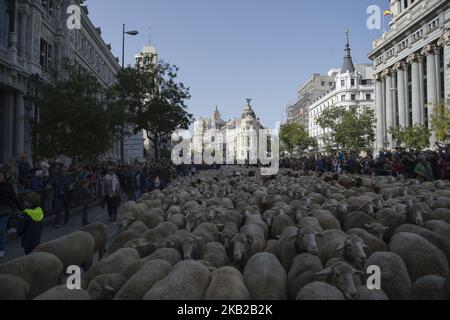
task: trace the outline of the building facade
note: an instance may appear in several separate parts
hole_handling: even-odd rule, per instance
[[[393,148],[399,145],[389,132],[392,127],[409,127],[415,125],[422,125],[432,129],[432,117],[434,106],[450,98],[450,2],[445,0],[391,0],[390,6],[393,16],[390,26],[390,30],[386,32],[379,38],[373,41],[373,48],[368,57],[374,61],[375,76],[376,108],[377,125],[376,132],[376,149]],[[430,142],[431,147],[437,141],[434,132]]]
[[[79,0],[0,0],[0,128],[1,132],[0,147],[0,164],[15,160],[22,154],[31,154],[31,140],[26,119],[30,117],[39,117],[39,111],[34,105],[33,100],[38,93],[36,89],[41,81],[51,81],[50,71],[61,72],[61,62],[66,58],[76,65],[80,65],[96,76],[101,83],[106,86],[114,82],[116,74],[120,68],[118,60],[111,52],[111,46],[103,41],[100,28],[96,28],[89,19],[87,6],[80,6]],[[66,21],[71,17],[66,12],[70,5],[77,5],[81,10],[80,18],[81,29],[68,29]],[[120,159],[120,144],[115,142],[112,151],[106,156],[116,159]]]
[[[306,83],[301,86],[298,92],[298,98],[296,103],[288,107],[288,123],[294,122],[300,124],[307,130],[309,129],[308,125],[309,115],[309,106],[318,98],[333,88],[335,84],[335,76],[334,71],[331,71],[331,75],[330,73],[326,75],[314,74],[311,77]]]
[[[309,116],[308,127],[310,136],[317,139],[319,150],[323,150],[326,144],[326,137],[330,133],[330,129],[323,129],[317,124],[316,119],[321,115],[323,111],[333,107],[343,107],[348,109],[352,108],[360,111],[367,108],[374,109],[374,95],[373,72],[372,65],[366,64],[354,65],[351,55],[350,45],[347,31],[347,42],[345,48],[345,53],[343,65],[341,69],[332,69],[328,74],[333,76],[333,85],[331,89],[312,101],[308,108],[309,110]]]
[[[195,160],[195,155],[200,155],[207,149],[223,150],[224,163],[227,160],[233,163],[243,163],[247,160],[257,161],[259,153],[259,130],[264,128],[257,117],[250,103],[252,99],[247,99],[247,103],[240,118],[230,119],[228,122],[223,120],[217,107],[211,118],[198,118],[194,123],[194,127],[193,140],[191,145],[191,149]]]

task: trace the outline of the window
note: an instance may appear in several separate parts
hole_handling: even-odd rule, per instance
[[[351,79],[351,86],[355,86],[355,79]]]
[[[356,100],[356,95],[354,94],[351,95],[351,100],[354,101]]]
[[[345,101],[346,100],[346,96],[344,95],[341,96],[341,101]]]
[[[322,81],[321,84],[321,86],[325,86],[326,84],[326,83]]]
[[[41,67],[43,72],[46,72],[48,69],[48,53],[49,55],[48,48],[49,50],[48,42],[42,38],[41,37],[40,44],[40,65]]]
[[[329,86],[331,86],[331,87],[335,84],[333,82],[329,82]]]
[[[366,100],[371,100],[371,94],[366,94]]]
[[[8,45],[8,36],[11,29],[10,16],[10,14],[12,10],[12,2],[8,0],[0,0],[0,46],[7,47]]]
[[[344,87],[345,85],[345,80],[341,80],[341,86]]]

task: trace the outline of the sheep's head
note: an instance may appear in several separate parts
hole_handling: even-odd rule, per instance
[[[190,212],[186,217],[186,230],[190,232],[191,232],[197,222],[198,218],[196,215],[197,214]]]
[[[243,233],[238,233],[231,241],[234,247],[233,254],[233,260],[236,261],[241,261],[244,256],[245,255],[250,251],[251,247],[256,241],[253,237],[250,236]]]
[[[183,252],[183,259],[185,260],[189,260],[193,258],[193,256],[194,252],[197,247],[197,241],[201,241],[202,239],[201,237],[195,236],[190,233],[180,237],[179,242]]]
[[[299,252],[307,252],[313,255],[317,255],[318,251],[318,247],[317,245],[316,238],[322,236],[316,231],[310,227],[302,227],[304,228],[299,228],[292,234],[288,237],[288,241],[295,238],[295,243],[296,247]]]
[[[95,301],[104,300],[112,300],[117,291],[111,284],[111,278],[114,274],[105,274],[98,276],[90,282],[87,290],[90,296],[91,300],[97,300]]]
[[[327,282],[336,287],[343,293],[345,298],[349,300],[356,300],[359,296],[356,287],[354,279],[355,274],[361,273],[361,271],[356,270],[348,264],[344,262],[338,262],[333,264],[329,267],[318,273],[316,275],[321,277],[325,276]]]
[[[382,225],[383,224],[377,223],[374,223],[370,224],[366,224],[365,227],[367,228],[368,232],[380,239],[383,240],[384,234],[389,228]]]
[[[357,268],[360,269],[364,268],[365,264],[367,260],[367,256],[364,250],[367,247],[362,239],[355,235],[348,235],[344,241],[336,248],[336,252],[337,251],[343,250],[343,256]]]
[[[408,206],[407,210],[406,211],[406,217],[405,222],[407,222],[415,224],[419,226],[423,226],[424,224],[423,212],[422,209],[416,206]]]

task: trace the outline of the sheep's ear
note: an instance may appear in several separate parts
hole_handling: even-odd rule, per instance
[[[300,233],[300,229],[298,230],[292,234],[286,239],[289,240],[290,240],[299,236]]]
[[[111,292],[115,292],[116,291],[113,287],[108,284],[104,285],[103,288],[107,291]]]
[[[344,249],[345,245],[345,241],[341,243],[336,249],[336,251],[340,251],[340,250]]]
[[[353,270],[352,268],[353,274],[362,275],[366,275],[363,271],[359,270],[353,268]]]
[[[367,228],[371,229],[373,226],[372,224],[365,224],[364,226]]]
[[[255,241],[253,237],[251,236],[247,236],[247,241],[252,244],[256,242]]]
[[[320,277],[321,276],[327,276],[331,274],[332,274],[333,270],[331,267],[329,267],[325,269],[320,272],[316,273],[315,275]]]
[[[316,238],[320,238],[319,239],[323,237],[323,234],[321,233],[317,233],[315,234]]]

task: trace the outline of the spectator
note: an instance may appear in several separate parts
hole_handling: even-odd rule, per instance
[[[78,190],[79,202],[82,207],[83,207],[82,218],[82,225],[83,227],[89,224],[88,219],[89,207],[92,201],[95,197],[91,190],[89,189],[90,184],[89,180],[86,179],[81,181],[80,186]]]
[[[112,167],[107,169],[107,173],[103,181],[105,194],[106,200],[105,198],[106,203],[110,222],[115,222],[117,218],[117,211],[121,201],[120,196],[121,188],[119,180]]]
[[[0,172],[0,260],[4,257],[5,252],[6,236],[6,229],[8,221],[10,217],[16,210],[21,208],[18,198],[14,190],[12,185],[6,180],[6,175],[2,172]]]
[[[68,168],[62,167],[59,171],[53,178],[52,185],[55,190],[55,225],[54,223],[55,228],[60,228],[61,215],[63,209],[65,214],[64,219],[64,225],[68,224],[70,217],[70,201],[71,193],[75,185],[75,180],[68,173]]]
[[[28,180],[31,178],[32,174],[31,170],[32,170],[30,163],[28,162],[27,155],[23,154],[20,158],[20,160],[18,163],[18,177],[19,183],[23,185],[27,185]]]
[[[24,202],[26,209],[19,215],[17,235],[22,238],[21,243],[26,255],[28,255],[39,245],[41,240],[42,226],[42,222],[44,218],[44,213],[40,205],[40,196],[36,193],[30,193],[26,195]]]

